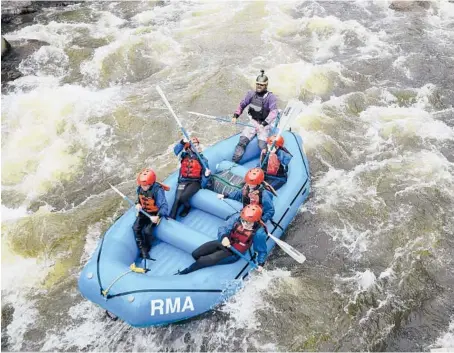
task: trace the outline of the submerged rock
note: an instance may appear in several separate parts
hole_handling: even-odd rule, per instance
[[[395,0],[397,1],[393,1],[390,5],[389,8],[394,10],[397,11],[401,11],[405,12],[410,11],[421,11],[424,9],[429,9],[430,7],[430,1],[407,1]]]
[[[2,57],[10,50],[11,46],[9,42],[2,36],[1,39],[1,55]]]

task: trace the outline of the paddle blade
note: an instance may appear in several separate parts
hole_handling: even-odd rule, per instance
[[[126,198],[126,196],[122,193],[115,187],[109,183],[108,183],[111,188],[121,196],[124,198]]]
[[[285,242],[279,239],[270,233],[269,234],[270,238],[274,240],[279,247],[296,261],[301,264],[305,262],[306,261],[306,257],[301,253],[297,250]]]

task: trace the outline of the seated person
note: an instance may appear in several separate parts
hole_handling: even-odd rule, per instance
[[[241,216],[233,217],[223,226],[219,227],[218,232],[218,240],[207,242],[192,252],[192,256],[196,261],[184,270],[177,272],[177,274],[182,275],[210,266],[225,264],[229,264],[237,261],[240,257],[231,251],[229,247],[233,247],[243,254],[254,244],[254,250],[258,252],[257,262],[259,266],[258,270],[261,271],[264,264],[267,252],[266,237],[266,233],[260,222],[262,215],[262,209],[256,205],[247,205],[241,212]]]
[[[139,212],[142,209],[150,215],[150,218],[140,212],[137,213],[137,217],[133,225],[133,229],[137,245],[143,259],[150,259],[149,252],[151,248],[152,227],[156,225],[159,221],[159,216],[168,217],[168,205],[164,193],[164,185],[156,181],[156,173],[150,168],[146,168],[139,173],[137,177],[137,192],[138,196],[136,202],[136,208]],[[145,234],[141,234],[143,230]]]
[[[244,207],[250,204],[253,205],[259,205],[263,210],[263,214],[262,219],[264,223],[273,218],[275,212],[273,202],[273,195],[267,188],[264,183],[264,173],[262,169],[258,168],[251,168],[246,174],[244,180],[245,184],[241,190],[236,190],[228,194],[218,194],[218,198],[223,199],[224,197],[242,202]]]
[[[278,136],[276,140],[276,136],[274,135],[268,138],[266,148],[262,150],[261,154],[259,167],[263,169],[265,173],[265,181],[271,185],[274,189],[278,189],[286,183],[287,179],[288,164],[290,163],[292,156],[290,152],[284,147],[284,139],[282,136]],[[266,157],[268,151],[270,151],[265,163],[263,165],[263,162]],[[272,145],[275,140],[275,145],[271,151]]]
[[[209,161],[201,154],[199,141],[195,136],[191,140],[193,147],[188,143],[182,140],[174,146],[174,151],[175,155],[181,154],[180,159],[181,163],[175,200],[169,217],[175,219],[178,209],[181,204],[185,207],[182,210],[179,215],[184,218],[188,213],[190,209],[189,199],[201,188],[206,188],[211,179],[210,175],[211,171],[204,168],[193,148],[197,148],[197,151],[207,166]]]

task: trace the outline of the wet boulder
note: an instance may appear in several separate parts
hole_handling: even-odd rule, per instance
[[[9,42],[2,36],[1,39],[1,57],[3,57],[11,48],[11,46]]]
[[[414,11],[421,11],[425,9],[427,9],[426,10],[430,8],[430,1],[407,1],[395,0],[397,1],[392,1],[392,2],[389,7],[391,9],[397,11],[407,12]]]

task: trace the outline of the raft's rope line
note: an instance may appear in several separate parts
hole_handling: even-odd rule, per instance
[[[119,280],[126,275],[131,272],[134,272],[131,269],[126,272],[120,275],[110,284],[106,290],[102,290],[102,295],[108,299],[108,293],[114,284]]]
[[[181,292],[202,293],[221,293],[224,291],[220,289],[142,289],[140,290],[136,290],[119,293],[112,295],[108,295],[107,294],[106,299],[122,296],[130,294],[143,293],[153,293],[151,292],[159,293],[166,292],[170,293],[175,292]]]

